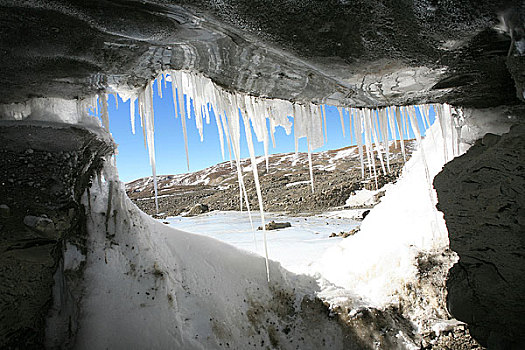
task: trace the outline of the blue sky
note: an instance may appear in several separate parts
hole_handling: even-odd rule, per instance
[[[175,114],[170,83],[168,81],[167,88],[163,88],[163,99],[159,97],[156,90],[158,84],[153,84],[154,90],[155,140],[157,171],[158,175],[186,173],[187,170],[183,136],[180,118],[175,119]],[[117,166],[121,180],[127,182],[142,177],[151,176],[148,153],[144,146],[142,130],[140,126],[140,119],[136,116],[136,134],[132,135],[129,111],[129,101],[124,103],[119,97],[117,110],[114,95],[109,95],[110,131],[118,145]],[[215,118],[211,116],[209,125],[204,122],[204,141],[200,142],[200,136],[195,124],[194,115],[191,119],[187,120],[188,142],[191,172],[199,170],[223,161]],[[326,111],[328,142],[322,147],[314,151],[321,151],[340,148],[350,145],[349,117],[345,114],[346,139],[343,135],[339,115],[335,107],[327,106]],[[272,147],[270,142],[269,153],[282,153],[294,151],[294,143],[293,130],[290,135],[286,135],[285,130],[279,126],[275,132],[276,148]],[[249,157],[248,149],[246,144],[243,126],[241,124],[241,158]],[[254,145],[257,155],[263,155],[264,151],[262,143],[254,141]],[[306,139],[301,139],[299,145],[299,151],[307,151]],[[228,150],[225,144],[225,160],[229,159]]]

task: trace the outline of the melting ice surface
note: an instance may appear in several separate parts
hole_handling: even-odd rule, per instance
[[[277,213],[265,213],[265,218],[269,221],[273,220],[277,222],[290,222],[292,227],[276,230],[267,231],[267,240],[270,259],[280,262],[283,267],[295,273],[312,273],[311,264],[320,259],[327,248],[337,246],[344,238],[336,237],[328,238],[331,233],[347,232],[359,225],[360,222],[350,219],[360,214],[363,210],[347,210],[310,216],[299,216],[291,217]],[[216,211],[193,217],[170,217],[162,221],[168,221],[174,228],[184,231],[209,236],[245,250],[264,256],[264,251],[261,244],[254,244],[250,219],[248,213],[235,211],[227,212]],[[254,221],[257,222],[258,214],[254,213]]]

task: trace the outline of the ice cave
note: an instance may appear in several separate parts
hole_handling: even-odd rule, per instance
[[[335,0],[88,0],[0,0],[0,349],[522,349],[525,343],[525,106],[525,5],[524,1],[409,0],[405,1]],[[213,119],[223,159],[232,170],[231,204],[248,211],[253,234],[261,236],[261,254],[255,254],[215,239],[174,228],[140,209],[119,178],[115,158],[119,148],[111,133],[110,101],[130,101],[128,117],[132,133],[142,136],[152,173],[143,185],[151,188],[150,209],[156,214],[166,201],[161,194],[163,176],[157,172],[155,112],[153,96],[167,90],[185,147],[175,150],[189,166],[192,157],[187,135],[194,132],[205,139],[204,126]],[[305,206],[325,199],[331,188],[341,192],[346,178],[317,187],[316,151],[330,137],[327,128],[327,109],[337,110],[343,134],[346,129],[353,148],[337,153],[335,159],[352,156],[357,165],[353,176],[378,190],[389,173],[397,174],[355,232],[325,249],[319,245],[308,274],[276,259],[267,243],[268,208],[279,208],[264,197],[284,195],[284,188],[303,186],[313,197]],[[295,142],[295,162],[304,162],[304,177],[273,192],[265,191],[275,131],[281,127]],[[291,244],[282,254],[300,255]],[[306,142],[307,151],[300,156],[298,142]],[[241,147],[249,150],[249,159],[241,159]],[[256,143],[262,144],[262,156],[253,150]],[[344,188],[356,195],[357,186]]]

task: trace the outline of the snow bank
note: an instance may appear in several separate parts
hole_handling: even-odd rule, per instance
[[[388,184],[377,190],[373,190],[363,189],[356,191],[356,193],[348,198],[345,203],[345,206],[350,207],[369,207],[375,205],[378,201],[375,196],[381,192],[386,191],[394,185]]]
[[[505,115],[500,112],[494,113],[490,111],[468,111],[453,119],[452,112],[447,104],[437,111],[439,116],[428,131],[419,148],[405,165],[401,176],[393,187],[389,189],[376,207],[370,213],[363,222],[359,233],[342,241],[340,245],[328,250],[316,267],[317,271],[331,282],[360,296],[373,306],[381,307],[398,302],[397,295],[406,283],[417,280],[416,256],[421,252],[448,248],[448,233],[442,213],[435,208],[437,197],[431,181],[446,162],[466,151],[470,143],[487,132],[505,132],[510,126],[494,115]],[[326,291],[319,294],[330,301],[332,292]],[[477,114],[474,119],[471,114]]]
[[[87,260],[84,275],[86,289],[82,300],[80,325],[75,348],[86,349],[127,348],[132,349],[198,349],[233,348],[242,349],[269,346],[281,348],[343,348],[342,328],[320,308],[310,310],[305,300],[314,300],[314,293],[320,289],[313,278],[295,275],[284,270],[278,263],[270,262],[272,283],[267,282],[264,258],[238,249],[208,237],[178,231],[153,219],[140,211],[127,197],[122,185],[116,177],[116,170],[107,164],[105,180],[98,179],[83,199],[88,214],[87,223],[89,235]]]

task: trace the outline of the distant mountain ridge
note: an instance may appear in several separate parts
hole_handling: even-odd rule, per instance
[[[365,156],[366,179],[361,178],[361,168],[357,146],[349,146],[344,148],[316,153],[312,153],[315,193],[311,192],[307,153],[286,153],[269,155],[267,171],[265,156],[256,157],[265,210],[270,211],[283,211],[293,213],[317,211],[343,206],[347,198],[356,191],[363,188],[375,189],[375,181],[370,178]],[[199,203],[208,205],[211,210],[239,210],[239,188],[235,163],[227,161],[195,172],[182,174],[157,176],[159,205],[159,210],[164,216],[179,215]],[[153,183],[153,177],[146,177],[126,183],[126,193],[142,210],[151,215],[155,214]],[[398,142],[390,142],[390,173],[378,176],[379,187],[389,182],[396,181],[404,162]],[[258,209],[257,200],[250,159],[242,159],[241,164],[251,209]],[[415,140],[405,141],[407,160],[416,147]],[[379,159],[376,159],[377,172],[382,174]]]

